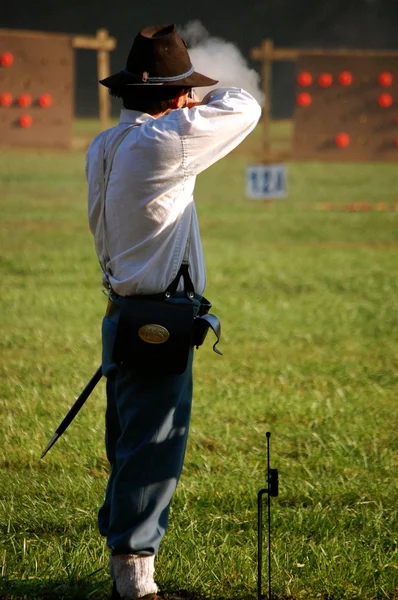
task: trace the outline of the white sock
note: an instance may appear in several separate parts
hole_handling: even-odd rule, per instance
[[[144,556],[129,554],[111,556],[110,565],[110,570],[113,578],[116,583],[117,590],[121,597],[127,599],[131,599],[140,598],[148,594],[156,594],[158,590],[157,586],[154,580],[154,562],[155,556]]]

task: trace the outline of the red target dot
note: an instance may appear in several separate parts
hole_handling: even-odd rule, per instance
[[[350,136],[346,133],[342,132],[342,133],[337,134],[335,138],[335,143],[338,148],[344,148],[350,145]]]
[[[387,108],[391,106],[393,102],[393,99],[391,95],[389,94],[381,94],[378,99],[378,103],[380,107],[385,108]]]
[[[378,81],[379,85],[383,87],[387,87],[391,86],[392,82],[393,82],[393,78],[390,72],[382,72],[378,77]]]
[[[343,71],[345,72],[340,73],[338,80],[340,85],[343,86],[348,86],[352,84],[353,78],[352,74],[348,71]]]
[[[19,119],[19,123],[22,128],[28,128],[32,125],[33,121],[33,119],[31,115],[29,114],[23,114],[25,115],[21,115]]]
[[[395,144],[398,148],[398,137],[397,136],[395,140]]]
[[[0,94],[0,105],[3,107],[8,107],[12,105],[13,101],[13,97],[11,93],[7,92]]]
[[[30,95],[28,94],[21,94],[18,98],[18,102],[19,106],[24,107],[24,108],[29,107],[32,103],[32,99]]]
[[[312,83],[313,79],[311,73],[307,72],[301,72],[297,77],[297,81],[299,86],[304,87],[309,87]]]
[[[11,67],[14,61],[14,57],[12,53],[10,52],[4,52],[0,57],[0,63],[2,67]]]
[[[306,107],[310,106],[312,102],[312,98],[310,94],[305,92],[298,94],[296,101],[298,105],[302,107]]]
[[[49,108],[51,105],[53,101],[52,96],[49,94],[42,94],[39,98],[38,102],[39,102],[40,107],[45,108]]]
[[[318,82],[319,86],[323,88],[327,88],[331,86],[333,82],[333,76],[329,73],[323,73],[318,77]]]

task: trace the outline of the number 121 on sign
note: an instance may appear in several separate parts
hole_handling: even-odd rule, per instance
[[[248,198],[255,199],[268,199],[285,198],[287,195],[287,167],[283,164],[255,164],[247,167],[246,172],[246,194]]]

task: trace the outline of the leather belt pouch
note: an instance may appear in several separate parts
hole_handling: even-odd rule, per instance
[[[186,370],[190,349],[192,345],[195,314],[195,306],[190,300],[173,302],[166,298],[163,293],[158,296],[133,296],[125,298],[121,307],[114,347],[113,356],[115,362],[142,372],[169,374],[181,374]]]

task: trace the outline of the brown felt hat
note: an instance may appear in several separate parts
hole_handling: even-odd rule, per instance
[[[176,25],[160,25],[146,28],[140,31],[136,37],[127,59],[126,68],[100,81],[101,84],[109,88],[136,85],[163,85],[185,87],[199,87],[216,85],[217,81],[194,71],[185,43],[176,30]]]

